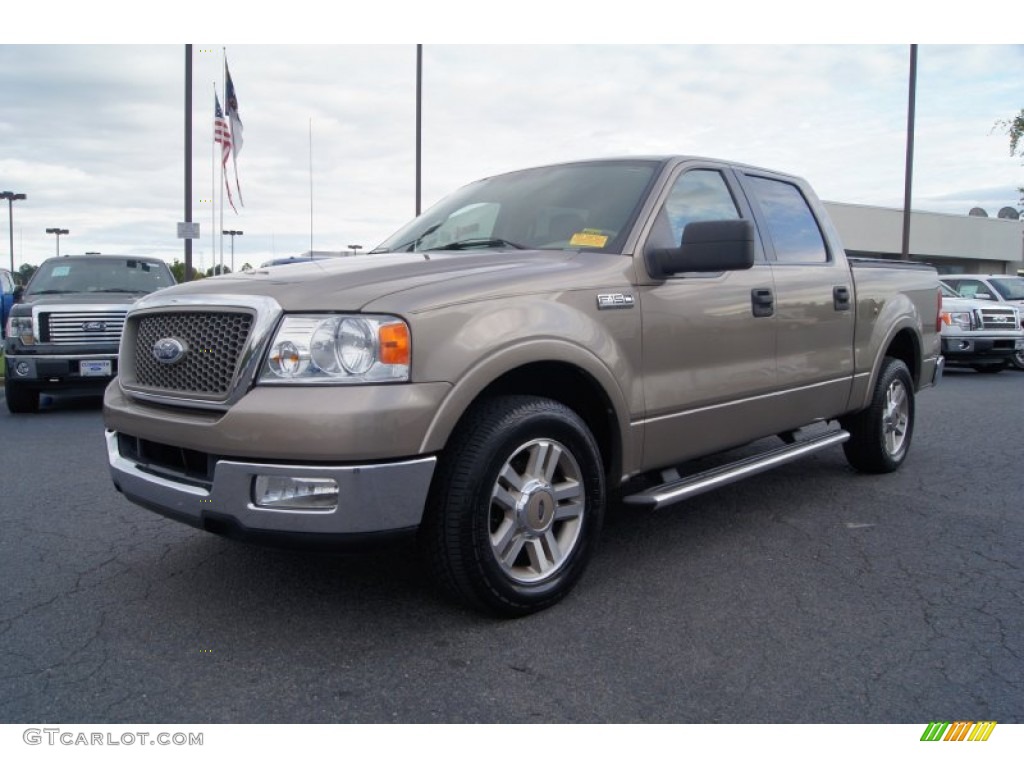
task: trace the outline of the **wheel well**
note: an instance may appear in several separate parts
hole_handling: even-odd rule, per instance
[[[588,426],[597,443],[608,483],[615,484],[621,475],[621,435],[611,402],[603,390],[592,377],[580,369],[566,363],[552,362],[536,362],[511,370],[493,382],[481,392],[477,399],[498,395],[518,394],[549,398],[565,405],[578,414]]]
[[[912,331],[904,329],[893,338],[885,352],[885,356],[900,359],[905,363],[910,372],[916,388],[919,384],[920,370],[920,349],[918,339]]]

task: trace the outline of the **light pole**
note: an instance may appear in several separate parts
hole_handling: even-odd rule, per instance
[[[65,229],[57,228],[46,228],[45,232],[48,234],[52,234],[56,235],[56,256],[59,257],[60,255],[59,241],[61,235],[65,235],[69,234],[69,230]]]
[[[25,193],[16,193],[9,191],[3,191],[0,195],[0,199],[6,199],[9,204],[9,222],[10,244],[10,267],[12,275],[14,272],[13,225],[13,201],[18,200],[24,200],[28,198]]]
[[[243,231],[237,230],[222,230],[222,235],[229,235],[231,238],[231,270],[233,274],[235,270],[234,257],[234,237],[244,235]]]
[[[358,244],[348,244],[348,248],[352,250],[353,255],[358,255],[358,251],[364,247]]]

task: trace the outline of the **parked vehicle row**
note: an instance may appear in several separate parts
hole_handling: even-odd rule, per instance
[[[1012,275],[985,275],[951,274],[942,276],[942,281],[964,299],[999,303],[1016,308],[1020,316],[1021,326],[1024,327],[1024,277]],[[1015,367],[1024,371],[1024,349],[1018,348],[1008,361]]]
[[[942,350],[949,366],[968,366],[981,373],[997,373],[1024,357],[1024,329],[1021,325],[1020,311],[1016,307],[991,301],[964,298],[943,281],[941,287],[943,296],[942,301],[941,328]]]

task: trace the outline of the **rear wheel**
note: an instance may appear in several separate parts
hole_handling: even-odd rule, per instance
[[[39,409],[40,400],[38,391],[23,384],[12,381],[9,375],[5,380],[5,398],[8,410],[13,414],[30,413],[36,413]]]
[[[464,603],[504,616],[520,616],[549,607],[564,597],[580,578],[595,546],[601,526],[604,504],[604,476],[598,447],[586,425],[575,412],[560,403],[543,398],[508,396],[486,400],[468,413],[454,435],[435,476],[421,534],[422,551],[433,576],[445,592]]]
[[[852,436],[843,446],[847,461],[857,470],[870,473],[885,473],[894,471],[899,468],[905,459],[912,439],[915,411],[913,380],[905,363],[895,358],[885,358],[877,380],[871,402],[865,410],[841,419],[841,424]]]

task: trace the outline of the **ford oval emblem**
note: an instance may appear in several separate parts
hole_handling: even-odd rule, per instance
[[[159,340],[153,345],[152,352],[154,358],[159,362],[165,364],[172,364],[176,363],[182,359],[186,352],[186,348],[183,342],[175,338],[164,338]]]
[[[106,329],[106,323],[102,321],[87,321],[82,323],[82,329],[86,332],[104,332]]]

